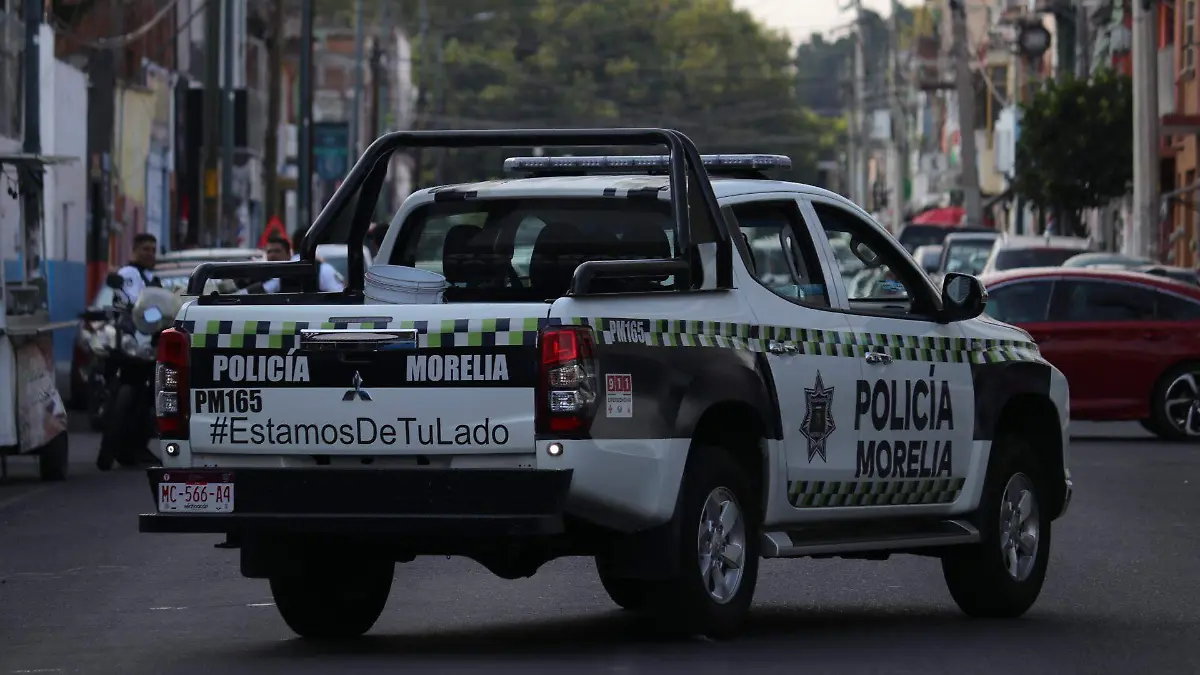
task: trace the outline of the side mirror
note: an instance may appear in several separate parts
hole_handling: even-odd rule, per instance
[[[105,281],[106,286],[115,290],[121,290],[124,286],[124,278],[116,272],[112,272],[107,275]]]
[[[942,308],[939,320],[943,323],[972,319],[982,314],[986,306],[987,298],[987,290],[978,279],[972,276],[958,273],[949,273],[944,277],[942,289]]]

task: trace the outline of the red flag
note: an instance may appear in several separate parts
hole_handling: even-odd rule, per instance
[[[269,238],[273,235],[278,235],[289,241],[290,246],[290,239],[282,222],[278,216],[272,216],[268,221],[258,242],[258,249],[265,249]]]

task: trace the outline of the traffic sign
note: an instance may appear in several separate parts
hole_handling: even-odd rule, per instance
[[[321,180],[331,181],[343,178],[349,169],[349,122],[319,122],[313,124],[313,149],[315,172]]]

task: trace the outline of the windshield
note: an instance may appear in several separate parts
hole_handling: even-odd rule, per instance
[[[1029,248],[1027,249],[1002,249],[997,252],[993,267],[997,270],[1004,270],[1031,267],[1055,267],[1060,266],[1068,259],[1080,253],[1079,249],[1056,248]]]
[[[426,204],[412,213],[402,225],[389,264],[414,267],[443,275],[449,284],[445,292],[446,302],[535,301],[560,297],[568,290],[575,268],[584,261],[674,258],[674,234],[669,203],[657,200],[571,199],[500,199]],[[597,281],[609,292],[624,290],[664,290],[674,286],[671,278],[628,278]]]
[[[911,254],[919,247],[929,245],[940,245],[949,233],[954,231],[950,228],[937,226],[907,225],[900,233],[897,239]]]
[[[979,240],[969,241],[954,242],[948,243],[944,264],[946,273],[958,273],[976,275],[982,271],[992,250],[994,242],[993,240]]]

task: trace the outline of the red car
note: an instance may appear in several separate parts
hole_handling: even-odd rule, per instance
[[[1200,288],[1159,276],[1119,270],[1059,267],[1055,268],[1024,268],[980,277],[989,291],[986,315],[1027,330],[1045,357],[1065,374],[1071,387],[1071,419],[1098,421],[1138,420],[1148,430],[1163,438],[1177,440],[1200,437]]]

